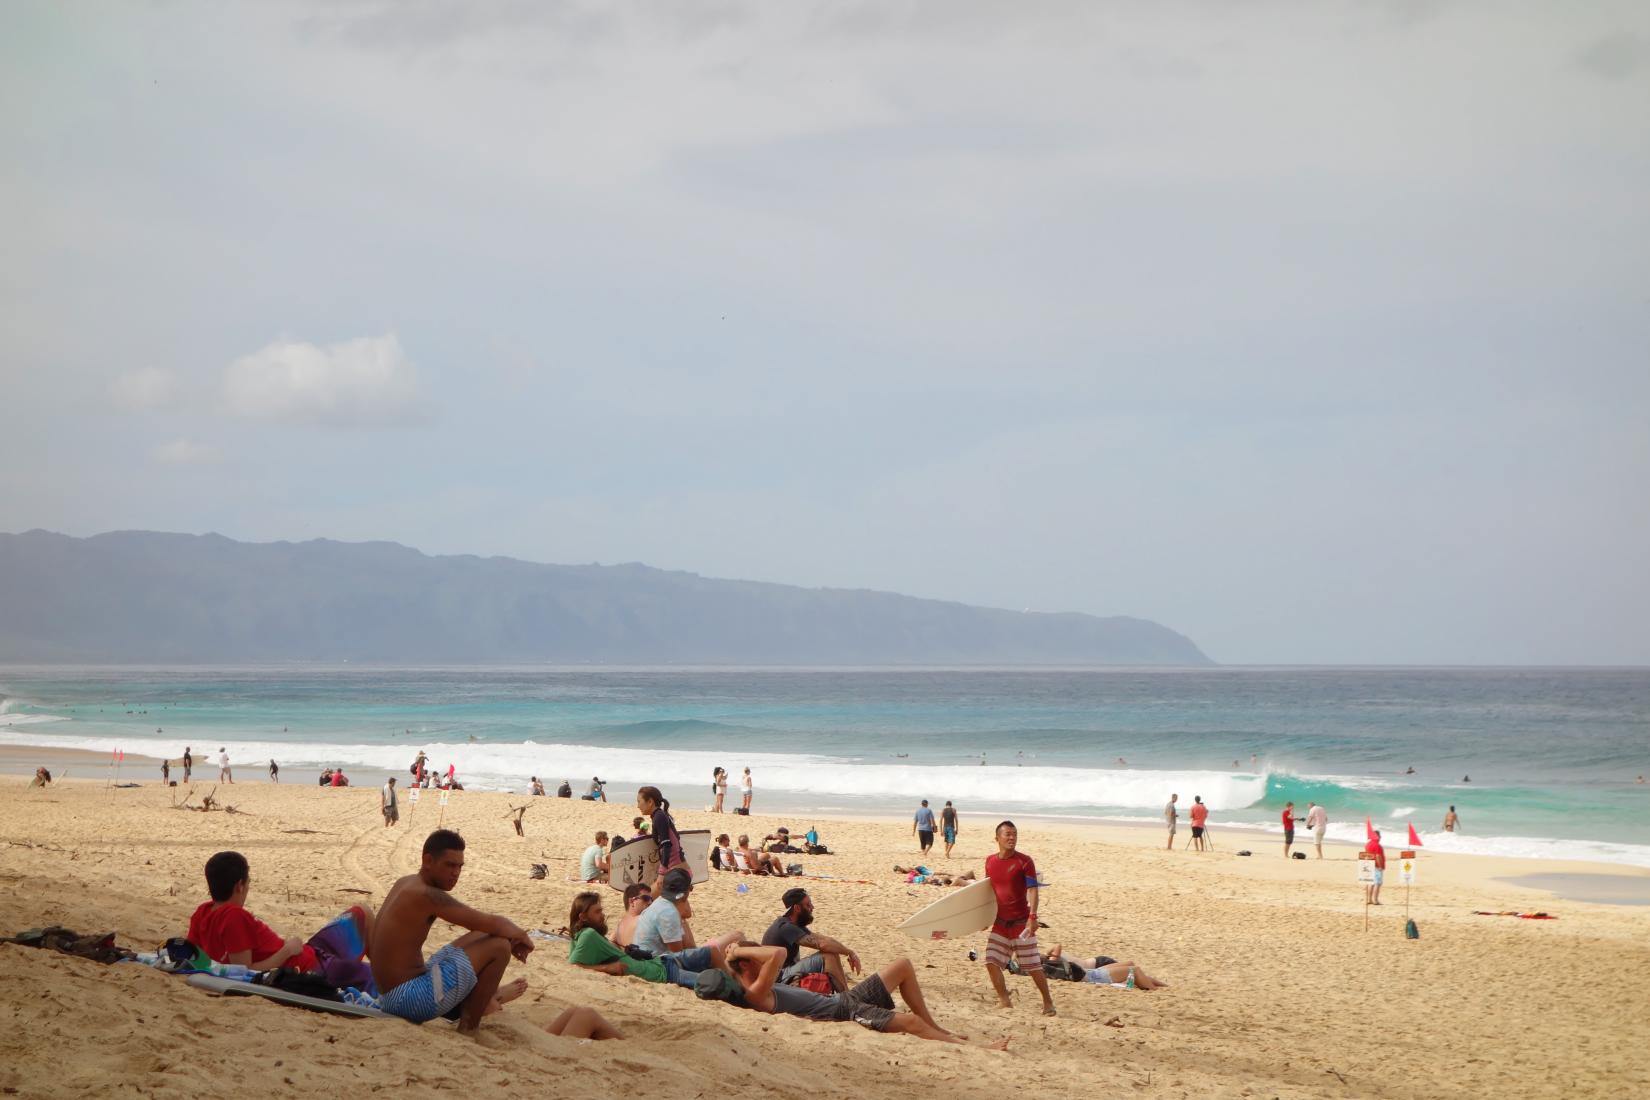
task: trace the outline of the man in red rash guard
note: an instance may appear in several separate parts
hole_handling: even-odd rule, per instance
[[[1002,1007],[1013,1007],[1003,978],[1003,969],[1012,957],[1023,972],[1032,977],[1042,997],[1044,1016],[1056,1015],[1036,940],[1038,895],[1036,866],[1030,856],[1016,850],[1017,829],[1012,821],[1003,821],[994,831],[999,852],[986,858],[985,873],[995,892],[997,904],[996,918],[989,932],[986,959],[987,971]]]
[[[1294,837],[1295,821],[1293,810],[1295,805],[1290,800],[1282,812],[1282,822],[1284,833],[1284,852],[1285,858],[1289,858]]]

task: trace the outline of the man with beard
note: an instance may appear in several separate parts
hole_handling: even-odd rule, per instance
[[[807,930],[814,919],[814,904],[807,890],[799,887],[787,890],[781,899],[787,910],[764,932],[762,946],[785,948],[786,956],[779,978],[781,984],[795,984],[803,975],[823,973],[829,976],[833,989],[838,992],[847,991],[848,984],[843,967],[844,957],[856,976],[861,973],[861,961],[855,952],[833,938]],[[799,959],[799,947],[811,947],[815,953]]]
[[[655,955],[643,950],[634,954],[614,944],[607,936],[608,927],[598,893],[586,891],[575,895],[571,905],[567,930],[570,937],[569,961],[584,968],[616,976],[635,976],[649,982],[694,986],[699,970],[721,967],[725,962],[721,947],[713,943],[705,947]]]

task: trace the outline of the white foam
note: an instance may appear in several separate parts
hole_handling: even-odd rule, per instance
[[[0,729],[36,725],[69,720],[64,716],[41,714],[13,713],[6,712],[0,704]]]

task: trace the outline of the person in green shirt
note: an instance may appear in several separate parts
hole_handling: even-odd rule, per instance
[[[594,892],[582,892],[573,897],[567,931],[572,940],[568,960],[581,967],[616,976],[635,976],[650,982],[691,986],[699,970],[724,965],[722,950],[715,945],[648,958],[636,958],[607,938],[607,924],[599,895]]]

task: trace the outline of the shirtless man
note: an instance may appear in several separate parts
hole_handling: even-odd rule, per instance
[[[383,1010],[418,1024],[441,1016],[458,1017],[460,1032],[475,1032],[482,1017],[525,992],[526,980],[518,980],[501,989],[499,983],[512,955],[523,962],[534,947],[524,931],[506,918],[473,910],[450,896],[464,866],[464,839],[452,830],[439,829],[429,835],[423,847],[420,870],[397,881],[386,896],[372,930],[369,955]],[[421,953],[430,929],[437,918],[472,930],[425,959]]]
[[[614,942],[621,947],[629,947],[635,940],[636,924],[642,913],[652,904],[653,898],[649,888],[646,884],[634,883],[624,889],[623,896],[625,905],[623,915],[613,935]]]
[[[1453,833],[1459,825],[1459,819],[1454,805],[1450,805],[1447,813],[1443,821],[1443,829],[1447,832]]]

